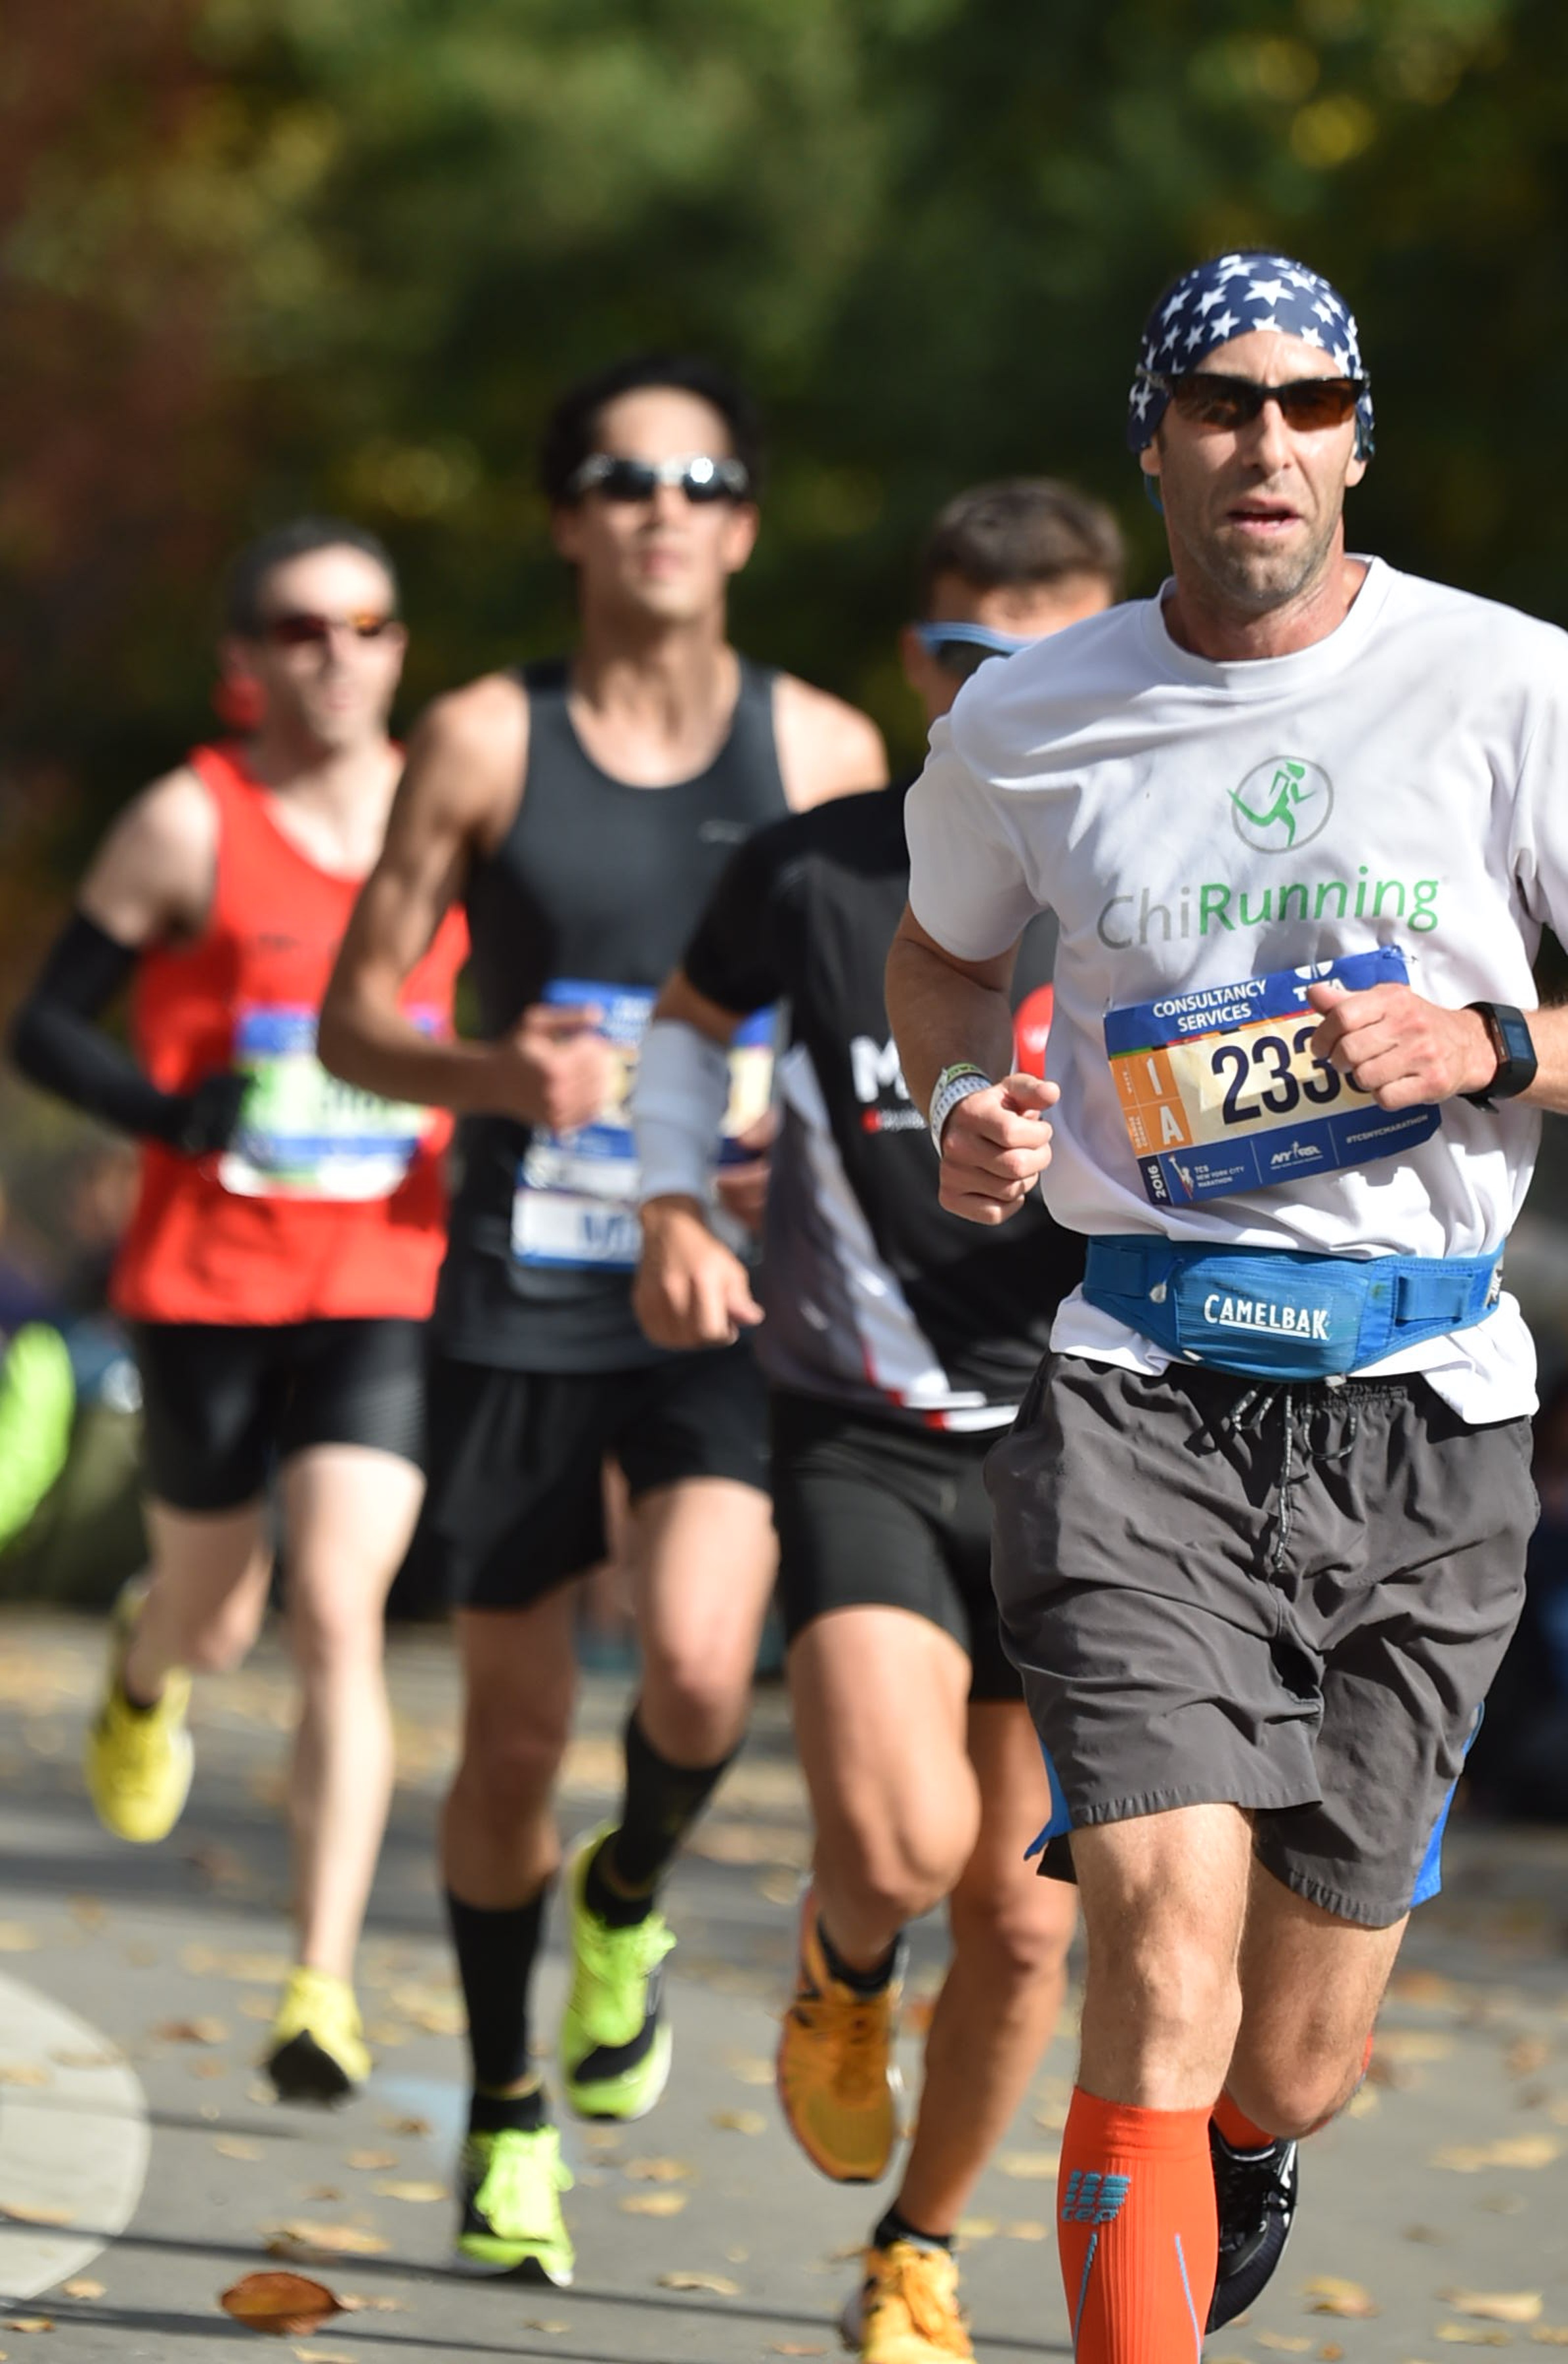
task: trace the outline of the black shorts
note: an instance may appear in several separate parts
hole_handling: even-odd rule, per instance
[[[380,1450],[417,1464],[422,1459],[426,1324],[410,1319],[312,1320],[281,1326],[141,1322],[132,1328],[142,1388],[146,1478],[149,1493],[173,1508],[191,1512],[218,1512],[249,1502],[262,1493],[271,1466],[312,1447],[341,1444]]]
[[[455,1607],[520,1610],[606,1557],[602,1472],[606,1458],[618,1462],[632,1498],[697,1478],[728,1479],[768,1490],[767,1400],[750,1347],[743,1341],[734,1346],[675,1356],[639,1368],[592,1374],[529,1372],[498,1368],[437,1354],[431,1366],[428,1487],[418,1551],[439,1563],[442,1592]]]
[[[774,1512],[780,1541],[779,1598],[787,1638],[792,1642],[817,1616],[858,1605],[896,1608],[921,1616],[952,1637],[972,1660],[971,1699],[977,1701],[1018,1701],[1021,1680],[1005,1653],[991,1578],[991,1511],[982,1472],[996,1433],[937,1432],[877,1418],[809,1396],[778,1391],[772,1399]]]
[[[1464,1752],[1523,1601],[1525,1548],[1537,1514],[1528,1420],[1469,1427],[1423,1377],[1264,1387],[1221,1371],[1173,1366],[1157,1376],[1050,1355],[986,1473],[995,1509],[996,1581],[1004,1624],[1052,1772],[1053,1831],[1120,1821],[1198,1802],[1229,1802],[1252,1812],[1258,1860],[1283,1883],[1325,1910],[1367,1927],[1389,1926],[1440,1885],[1441,1824]]]

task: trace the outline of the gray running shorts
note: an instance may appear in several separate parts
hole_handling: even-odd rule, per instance
[[[1470,1427],[1421,1379],[1266,1386],[1218,1370],[1173,1366],[1154,1377],[1072,1356],[1048,1355],[985,1472],[995,1516],[994,1575],[1004,1627],[1052,1775],[1053,1834],[1202,1802],[1229,1801],[1253,1815],[1257,1858],[1288,1888],[1344,1920],[1380,1928],[1437,1890],[1442,1821],[1478,1712],[1523,1604],[1525,1547],[1537,1516],[1528,1420]],[[1052,1845],[1046,1868],[1066,1869]]]

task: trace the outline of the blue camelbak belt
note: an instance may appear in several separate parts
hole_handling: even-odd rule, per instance
[[[1089,1241],[1084,1298],[1177,1357],[1268,1380],[1311,1380],[1355,1371],[1408,1346],[1474,1325],[1492,1312],[1501,1290],[1501,1250],[1478,1258],[1350,1257],[1299,1252],[1177,1244],[1161,1238],[1129,1234]]]

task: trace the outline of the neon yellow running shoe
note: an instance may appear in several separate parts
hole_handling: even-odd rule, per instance
[[[351,1986],[338,1977],[304,1965],[292,1968],[272,2025],[264,2065],[282,2100],[328,2103],[342,2100],[368,2079],[373,2062],[364,2042],[361,2017]]]
[[[572,1861],[568,1880],[573,1974],[561,2024],[558,2048],[565,2092],[572,2107],[582,2117],[626,2121],[641,2117],[654,2107],[669,2079],[673,2047],[671,2032],[662,2014],[662,1962],[676,1942],[663,1916],[656,1911],[628,1927],[613,1927],[590,1910],[584,1896],[587,1868],[595,1851],[614,1826],[606,1823],[581,1843]]]
[[[559,2131],[547,2124],[532,2131],[513,2129],[469,2134],[460,2162],[461,2218],[457,2244],[460,2253],[478,2262],[566,2288],[573,2280],[575,2256],[561,2209],[560,2196],[574,2180],[561,2158]]]
[[[146,1588],[142,1580],[123,1586],[111,1611],[109,1659],[105,1694],[85,1744],[83,1767],[89,1795],[101,1823],[116,1835],[141,1845],[161,1841],[172,1829],[184,1807],[193,1778],[194,1751],[186,1723],[191,1689],[190,1676],[181,1668],[170,1671],[159,1702],[144,1711],[131,1707],[121,1682],[124,1658]]]

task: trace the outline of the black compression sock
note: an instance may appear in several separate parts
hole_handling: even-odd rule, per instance
[[[889,2207],[876,2226],[872,2236],[873,2246],[879,2248],[887,2247],[896,2241],[904,2241],[919,2247],[951,2253],[954,2236],[929,2233],[913,2225],[902,2215],[895,2202]]]
[[[684,1767],[666,1761],[646,1738],[634,1710],[625,1732],[626,1786],[620,1823],[597,1848],[588,1867],[584,1893],[589,1910],[612,1926],[628,1926],[645,1918],[652,1909],[657,1884],[732,1759],[728,1756],[709,1767]]]
[[[862,1995],[872,1996],[883,1992],[894,1976],[899,1961],[901,1939],[896,1938],[880,1961],[867,1968],[861,1968],[845,1962],[838,1953],[819,1916],[816,1927],[829,1973],[837,1982]]]
[[[533,2133],[550,2122],[548,2097],[542,2080],[537,2079],[522,2093],[495,2093],[476,2089],[470,2097],[469,2133],[495,2133],[506,2130]]]
[[[531,2065],[528,2044],[528,2005],[532,1969],[539,1942],[549,1885],[521,1907],[495,1909],[473,1906],[448,1892],[445,1900],[468,2015],[470,2045],[475,2087],[496,2093],[528,2077]]]

